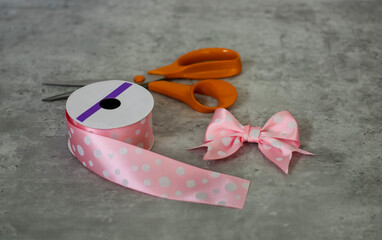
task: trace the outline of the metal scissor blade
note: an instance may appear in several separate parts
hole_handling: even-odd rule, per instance
[[[102,81],[115,80],[117,79],[99,79],[97,80],[72,80],[68,81],[50,82],[45,82],[41,84],[45,85],[56,86],[75,87],[81,87],[90,84]],[[148,83],[151,82],[163,79],[165,79],[165,76],[161,75],[154,75],[144,74],[144,75],[145,81],[141,83],[135,83],[138,84],[143,85]],[[125,81],[127,80],[122,80]],[[129,81],[132,82],[134,81]]]
[[[137,83],[140,84],[146,84],[151,82],[160,80],[165,79],[167,78],[163,75],[159,75],[147,74],[145,74],[141,76],[144,76],[145,80],[145,81],[141,83]]]
[[[46,82],[42,83],[43,85],[58,86],[75,87],[81,87],[90,84],[102,81],[107,81],[105,80],[70,80],[72,81],[68,81],[52,82]]]
[[[41,84],[46,85],[55,86],[76,87],[81,87],[90,84],[102,81],[112,80],[116,80],[114,79],[104,79],[102,80],[72,80],[68,81],[52,82],[45,82]],[[135,83],[140,85],[143,87],[148,88],[148,83],[151,82],[166,78],[162,75],[149,75],[145,74],[144,77],[145,77],[145,81],[141,83]],[[56,95],[46,98],[42,99],[42,101],[46,101],[50,102],[51,101],[55,101],[65,99],[66,99],[75,91],[70,91],[72,92],[68,92],[61,94]]]
[[[52,82],[45,82],[41,83],[44,85],[53,86],[74,87],[82,87],[87,85],[90,84],[98,82],[112,80],[117,80],[115,79],[91,79],[87,80],[72,80],[68,81]],[[135,83],[138,84],[143,85],[145,84],[166,78],[166,77],[162,75],[158,75],[144,74],[144,75],[145,81],[141,83]],[[133,82],[135,81],[131,81],[129,82]],[[122,80],[125,81],[127,80]]]
[[[66,99],[75,91],[71,91],[69,92],[68,92],[56,95],[46,98],[42,99],[42,101],[46,101],[48,102],[60,100]]]

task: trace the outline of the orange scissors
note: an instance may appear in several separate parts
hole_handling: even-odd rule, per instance
[[[185,103],[195,110],[203,113],[212,112],[218,108],[227,108],[233,104],[237,98],[237,92],[234,86],[227,82],[216,78],[225,78],[237,75],[241,72],[241,64],[240,55],[236,52],[232,50],[223,48],[206,48],[189,52],[183,55],[172,64],[149,71],[144,75],[138,75],[134,77],[134,82],[143,86],[150,90],[179,100]],[[45,82],[44,85],[67,86],[82,86],[105,80],[78,80],[76,81],[54,82]],[[196,100],[194,94],[199,94],[209,96],[215,98],[219,103],[216,107],[211,107],[203,105]],[[206,79],[198,82],[192,85],[188,85],[165,81],[158,81],[166,79],[193,79],[197,80]],[[67,98],[73,92],[69,92],[43,99],[43,101],[53,101]]]

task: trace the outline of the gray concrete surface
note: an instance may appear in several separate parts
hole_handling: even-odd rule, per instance
[[[221,0],[102,1],[98,0],[0,0],[0,239],[300,239],[382,239],[382,170],[381,165],[382,133],[382,1],[320,0],[316,1],[294,0],[283,1]],[[156,103],[153,113],[156,141],[153,151],[193,165],[249,179],[252,183],[244,209],[240,210],[159,199],[119,187],[98,177],[83,167],[67,150],[64,117],[64,101],[44,104],[40,98],[68,90],[63,88],[41,86],[42,80],[57,80],[96,78],[120,78],[169,63],[185,52],[203,47],[224,47],[234,49],[241,54],[243,62],[243,74],[229,80],[239,91],[239,99],[230,109],[241,122],[261,125],[277,111],[288,110],[296,117],[300,126],[300,137],[303,149],[316,153],[316,157],[294,156],[289,176],[285,175],[261,155],[255,144],[246,144],[238,153],[226,160],[211,162],[201,161],[203,151],[185,151],[190,147],[199,145],[212,114],[200,114],[172,99],[153,93]]]

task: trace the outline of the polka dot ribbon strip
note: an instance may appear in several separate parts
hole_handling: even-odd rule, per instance
[[[238,121],[232,114],[225,109],[219,108],[215,112],[211,122],[207,128],[205,136],[205,144],[198,147],[207,147],[207,152],[202,160],[212,160],[221,159],[229,156],[236,152],[246,142],[258,143],[258,147],[263,154],[287,174],[293,151],[308,155],[315,155],[298,148],[300,147],[298,124],[294,117],[287,111],[283,111],[276,114],[269,119],[263,127],[253,127],[249,125],[243,126]]]
[[[107,180],[128,188],[136,190],[154,196],[174,200],[225,206],[235,208],[243,208],[250,182],[244,179],[207,170],[198,168],[175,160],[147,150],[151,147],[152,142],[138,146],[126,142],[118,137],[122,135],[124,140],[129,129],[133,129],[129,142],[140,142],[135,140],[140,136],[144,138],[151,138],[151,135],[143,137],[143,131],[140,130],[140,123],[143,129],[145,124],[151,124],[151,112],[150,115],[138,123],[138,126],[115,129],[110,130],[94,129],[84,126],[75,121],[66,113],[66,118],[69,134],[68,147],[75,157],[87,168]]]

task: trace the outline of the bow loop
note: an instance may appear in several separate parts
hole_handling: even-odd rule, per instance
[[[270,118],[266,123],[262,129],[264,136],[276,138],[285,142],[297,148],[300,146],[299,135],[299,130],[297,122],[290,112],[286,111],[281,112],[277,113]]]
[[[215,111],[213,118],[207,128],[205,135],[205,142],[210,142],[210,141],[226,137],[235,135],[236,134],[240,134],[242,133],[244,128],[232,114],[226,110],[222,108],[220,108]]]
[[[262,153],[286,173],[288,173],[288,169],[292,154],[295,151],[308,155],[313,155],[312,153],[299,149],[300,144],[299,137],[298,125],[296,120],[289,112],[285,111],[280,112],[271,117],[266,123],[263,128],[259,127],[254,127],[250,125],[242,126],[230,112],[222,108],[216,110],[211,122],[207,128],[205,136],[205,144],[198,147],[207,147],[207,152],[203,159],[206,160],[214,160],[224,158],[229,156],[236,152],[245,142],[258,143],[259,148]]]

